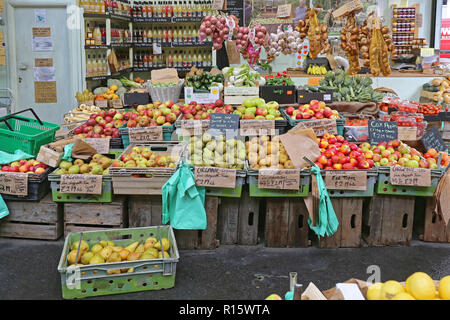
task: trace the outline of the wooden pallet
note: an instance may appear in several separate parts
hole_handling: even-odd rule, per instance
[[[430,242],[437,242],[450,243],[450,223],[446,226],[441,216],[438,215],[434,210],[434,203],[433,198],[428,198],[426,202],[425,217],[425,223],[424,228],[423,241]]]
[[[128,227],[128,211],[126,198],[122,197],[114,198],[111,203],[64,203],[64,233],[65,237],[71,232],[89,231],[98,230],[124,228]]]
[[[32,239],[51,240],[55,240],[59,239],[63,232],[63,210],[62,205],[53,202],[50,194],[39,202],[17,201],[5,201],[9,210],[9,215],[0,220],[0,237],[6,237]]]
[[[376,195],[372,199],[370,204],[363,213],[363,238],[369,246],[409,245],[412,238],[414,211],[415,198],[406,196]]]
[[[162,225],[162,196],[129,196],[128,207],[129,223],[129,227],[133,228],[136,227],[140,227],[155,226]]]
[[[205,200],[205,208],[207,220],[207,229],[203,230],[174,230],[178,248],[181,249],[215,249],[219,244],[217,238],[217,217],[219,202],[219,197],[209,197],[207,196]]]
[[[274,198],[268,198],[266,204],[265,238],[265,245],[268,247],[308,247],[309,245],[308,235],[309,229],[307,221],[308,217],[308,212],[303,198],[282,199]]]
[[[363,198],[330,198],[339,223],[339,227],[335,234],[329,237],[324,237],[319,239],[319,248],[342,248],[361,247],[361,234],[362,224]]]
[[[250,198],[248,190],[243,190],[241,198],[221,198],[219,205],[217,229],[218,238],[221,244],[228,245],[236,244],[245,245],[256,245],[258,241],[259,207],[260,199],[251,197]]]

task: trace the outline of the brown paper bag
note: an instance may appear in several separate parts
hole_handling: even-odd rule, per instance
[[[294,129],[296,130],[291,130],[287,133],[280,136],[281,141],[285,147],[286,151],[293,163],[295,168],[303,168],[309,166],[309,163],[302,158],[307,157],[310,161],[315,162],[321,154],[320,149],[317,142],[317,137],[312,129]]]
[[[450,205],[449,207],[450,199],[450,170],[447,171],[440,179],[434,194],[433,199],[435,209],[434,210],[437,214],[441,216],[447,227],[450,219]]]
[[[344,300],[344,296],[343,296],[341,291],[335,287],[328,290],[323,291],[324,296],[329,300]],[[352,278],[344,282],[345,283],[353,283],[357,284],[363,296],[366,298],[368,288],[370,285],[370,283],[356,279]]]
[[[177,70],[173,68],[166,68],[164,69],[156,70],[152,70],[151,73],[151,78],[152,84],[164,83],[168,83],[172,82],[179,83],[179,79]]]
[[[108,62],[111,73],[114,73],[119,71],[120,70],[120,66],[118,62],[117,57],[114,50],[112,49],[110,54],[108,56]]]
[[[79,139],[76,139],[72,149],[72,157],[78,159],[87,160],[91,158],[97,152],[96,149],[91,146],[83,141]]]
[[[234,41],[226,41],[226,49],[229,62],[230,66],[232,64],[240,64],[240,55],[236,47],[236,41],[232,40]]]

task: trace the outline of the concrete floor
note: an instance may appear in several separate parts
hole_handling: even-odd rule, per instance
[[[315,247],[299,249],[266,248],[262,246],[220,246],[217,250],[205,251],[182,250],[177,268],[175,289],[145,292],[99,297],[95,299],[141,299],[166,300],[189,299],[209,299],[226,300],[239,299],[261,300],[273,292],[283,296],[289,287],[289,272],[298,272],[298,282],[307,286],[309,282],[314,282],[322,291],[334,287],[337,282],[341,282],[353,277],[365,280],[370,276],[366,271],[368,266],[377,264],[380,268],[382,281],[393,279],[403,281],[412,273],[418,271],[427,272],[433,279],[439,279],[446,275],[450,275],[450,244],[438,244],[413,241],[410,247],[365,247],[353,249],[319,249]],[[62,299],[59,274],[57,267],[63,244],[62,240],[55,242],[12,239],[0,239],[0,299]]]

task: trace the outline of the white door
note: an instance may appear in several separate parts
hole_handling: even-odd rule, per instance
[[[63,123],[63,114],[73,108],[76,102],[75,95],[79,90],[81,81],[79,63],[80,49],[79,31],[68,27],[68,7],[76,1],[64,0],[43,1],[37,0],[10,0],[8,8],[8,24],[9,30],[11,66],[11,82],[16,98],[16,112],[25,109],[32,107],[42,120],[58,124]],[[42,67],[35,66],[39,61],[44,63]],[[37,61],[35,59],[45,59]]]

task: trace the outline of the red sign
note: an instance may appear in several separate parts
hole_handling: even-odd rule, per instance
[[[443,51],[449,51],[449,53],[441,53],[441,58],[450,58],[450,18],[444,18],[442,19],[441,28],[441,41],[440,50]]]

